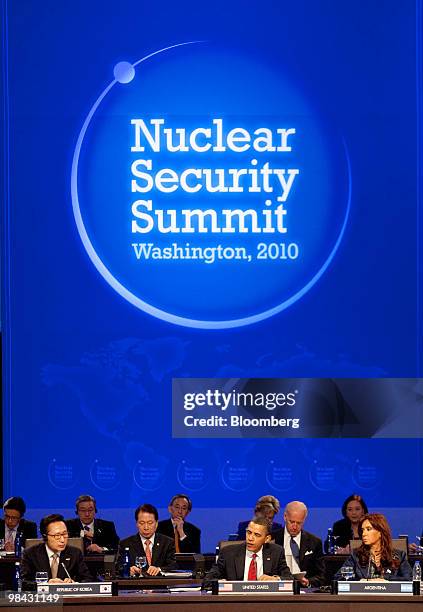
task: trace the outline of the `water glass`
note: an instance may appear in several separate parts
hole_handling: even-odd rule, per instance
[[[48,573],[46,572],[36,572],[35,577],[35,578],[37,585],[39,584],[43,584],[48,583]]]
[[[347,581],[353,579],[354,575],[354,569],[352,565],[344,565],[341,571],[343,576]]]
[[[137,556],[135,559],[135,566],[141,570],[142,571],[146,570],[148,565],[147,561],[146,556]]]
[[[4,551],[5,547],[5,541],[4,539],[0,539],[0,551]]]

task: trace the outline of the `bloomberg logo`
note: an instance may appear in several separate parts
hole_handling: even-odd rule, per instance
[[[311,290],[333,261],[346,230],[350,207],[351,179],[346,145],[328,120],[320,117],[302,91],[301,82],[293,84],[284,74],[283,68],[244,50],[215,49],[211,44],[191,41],[156,51],[133,63],[121,61],[114,68],[114,78],[95,100],[81,128],[73,156],[71,183],[73,212],[80,237],[91,260],[105,280],[125,299],[148,314],[175,324],[206,329],[220,329],[252,324],[281,312]]]

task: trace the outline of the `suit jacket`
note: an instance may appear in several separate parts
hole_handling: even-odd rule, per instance
[[[84,561],[80,550],[71,546],[67,546],[60,554],[59,561],[59,565],[57,577],[63,579],[68,577],[62,563],[64,564],[71,578],[77,582],[93,582],[94,580]],[[45,545],[44,543],[40,543],[24,550],[21,562],[21,576],[23,581],[28,582],[34,582],[36,572],[43,571],[48,572],[49,579],[52,578],[50,564]]]
[[[412,571],[405,552],[394,549],[393,552],[393,558],[398,559],[400,563],[398,568],[385,568],[383,578],[390,581],[398,581],[403,580],[408,581],[412,581]],[[369,577],[370,569],[368,562],[365,566],[360,565],[358,557],[354,550],[344,563],[342,567],[347,566],[352,566],[354,571],[354,580],[365,579]],[[343,580],[340,568],[334,577],[337,580]]]
[[[155,537],[154,544],[152,548],[152,565],[160,568],[166,570],[176,569],[175,552],[174,540],[156,532]],[[135,565],[135,558],[138,556],[145,556],[145,552],[140,535],[136,534],[120,541],[116,564],[117,572],[121,573],[124,558],[125,548],[129,548],[129,554],[131,566]]]
[[[200,553],[201,549],[200,536],[201,538],[201,530],[194,525],[188,522],[184,522],[184,531],[187,537],[179,541],[180,552],[184,553],[187,552]],[[174,528],[171,519],[159,521],[157,531],[162,534],[174,539]]]
[[[23,518],[22,518],[19,523],[17,530],[19,532],[22,534],[22,544],[25,544],[26,539],[35,539],[38,537],[37,532],[37,527],[35,522],[29,521]],[[4,519],[0,519],[0,539],[5,539],[5,523]]]
[[[311,586],[316,587],[323,585],[325,582],[325,563],[324,559],[321,539],[314,535],[302,529],[299,556],[299,566],[301,571],[305,571]],[[284,547],[284,535],[285,529],[273,533],[275,543]]]
[[[238,535],[237,540],[242,541],[246,539],[246,533],[245,533],[250,521],[244,521],[239,523],[238,528]],[[273,522],[271,529],[271,536],[273,537],[274,532],[279,530],[283,527],[282,524],[276,523],[278,522]]]
[[[115,526],[113,522],[100,519],[94,519],[94,537],[91,541],[89,538],[84,538],[84,545],[87,546],[92,543],[94,543],[111,551],[117,551],[119,543],[119,538],[116,532]],[[65,520],[68,531],[70,537],[80,537],[80,533],[83,526],[79,518]]]
[[[205,578],[205,581],[226,579],[227,580],[243,580],[246,550],[246,544],[231,544],[222,548],[216,564],[210,569]],[[286,579],[292,579],[292,576],[286,563],[284,551],[282,547],[276,544],[268,543],[263,546],[263,573],[272,576],[276,575]]]

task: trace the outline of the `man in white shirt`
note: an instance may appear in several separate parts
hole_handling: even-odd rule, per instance
[[[275,543],[279,544],[284,547],[285,555],[288,566],[292,574],[300,581],[303,586],[310,586],[315,587],[320,586],[325,583],[325,567],[321,540],[316,536],[302,529],[308,513],[307,507],[302,501],[291,501],[285,508],[284,516],[285,528],[274,532]]]
[[[228,545],[221,549],[216,565],[206,574],[205,581],[226,579],[227,580],[259,580],[264,581],[286,579],[292,579],[291,574],[287,566],[283,548],[276,544],[270,543],[269,523],[265,517],[257,516],[250,521],[246,530],[246,542]]]

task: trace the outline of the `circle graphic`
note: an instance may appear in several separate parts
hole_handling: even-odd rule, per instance
[[[239,491],[239,492],[247,490],[252,484],[254,480],[255,471],[254,467],[248,465],[242,461],[236,462],[227,460],[223,466],[221,472],[221,478],[225,488],[232,491]]]
[[[90,468],[90,477],[92,482],[97,489],[105,491],[112,490],[118,486],[119,482],[119,475],[116,466],[99,460],[95,459]]]
[[[364,489],[371,489],[380,484],[382,471],[378,466],[373,463],[360,461],[359,459],[356,459],[353,467],[352,474],[353,481],[357,487]]]
[[[51,484],[58,489],[64,490],[72,488],[77,483],[77,478],[74,465],[67,461],[60,461],[53,457],[48,467],[48,477]]]
[[[189,41],[161,49],[135,62],[120,61],[114,68],[114,78],[95,101],[80,130],[73,157],[71,179],[72,206],[78,231],[90,259],[102,276],[123,298],[146,313],[175,324],[194,328],[215,329],[232,328],[252,324],[281,312],[304,296],[328,269],[336,254],[346,231],[351,201],[351,174],[346,145],[327,120],[319,116],[298,84],[284,75],[280,65],[271,65],[246,51],[218,48],[200,41]]]
[[[274,490],[281,491],[288,491],[293,488],[298,480],[298,476],[296,467],[294,463],[286,460],[270,460],[266,467],[266,481]]]
[[[158,489],[162,486],[165,476],[165,467],[160,465],[159,463],[154,464],[151,460],[149,461],[139,459],[133,469],[133,478],[136,485],[141,489],[147,491],[154,491]]]

